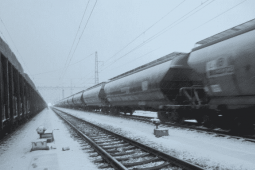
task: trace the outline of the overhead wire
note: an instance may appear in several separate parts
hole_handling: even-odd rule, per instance
[[[108,59],[104,62],[106,62],[110,60],[110,59],[114,57],[122,51],[127,47],[134,42],[143,35],[144,35],[144,33],[148,31],[156,25],[171,13],[175,10],[182,4],[187,0],[184,0],[180,3],[167,13],[158,20],[151,25],[147,28],[141,33],[137,36],[131,41],[122,48],[112,56]]]
[[[243,1],[235,5],[221,13],[209,20],[195,28],[188,32],[186,33],[188,33],[195,30],[204,25],[208,23],[222,15],[226,13],[240,5],[246,1],[246,0]],[[194,12],[192,15],[195,14]],[[134,50],[137,49],[136,47]],[[208,3],[207,5],[209,5]],[[197,10],[196,12],[198,12]],[[138,47],[140,47],[139,45]],[[127,54],[129,54],[128,52]]]
[[[221,13],[209,20],[197,27],[190,31],[189,32],[193,31],[193,30],[197,29],[202,26],[208,23],[222,15],[226,13],[240,5],[246,1],[247,0],[245,0],[241,2],[228,9]],[[178,24],[183,21],[187,19],[187,18],[191,16],[202,9],[206,6],[213,2],[214,0],[204,6],[203,8],[199,9],[193,13],[189,16],[185,18],[179,22],[178,23]],[[148,40],[151,41],[151,40],[155,39],[155,35],[157,35],[158,36],[167,31],[166,29],[163,30],[159,32],[161,34],[156,34],[150,38],[145,41],[147,42]],[[204,4],[208,1],[210,0],[207,0],[207,1],[202,4],[202,5]],[[131,51],[135,49],[133,49],[129,52],[133,52]],[[141,43],[140,45],[137,47],[140,47]],[[145,56],[143,55],[139,57]],[[151,39],[152,37],[153,39]],[[146,53],[145,55],[147,55]],[[169,30],[169,27],[168,28]]]
[[[54,72],[59,71],[66,68],[66,67],[62,67],[64,68],[60,68],[58,69],[45,72],[38,73],[31,76],[37,76],[38,75],[50,73]],[[86,59],[94,54],[95,53],[91,53],[91,54],[81,60],[78,61],[67,66],[68,67],[67,68],[73,65],[75,65],[81,62],[82,61],[86,60]]]
[[[91,17],[97,3],[97,0],[96,1],[93,7],[91,12],[90,13],[89,18],[88,18],[86,23],[83,29],[82,34],[81,34],[74,50],[73,54],[72,54],[70,59],[66,67],[68,67],[73,57],[79,43],[84,32]],[[67,69],[68,68],[64,69],[63,73],[62,74],[61,76],[60,74],[59,81],[60,83],[61,81],[61,80],[64,76]]]
[[[131,53],[136,50],[140,48],[149,42],[153,40],[159,36],[160,35],[161,35],[171,28],[172,28],[185,20],[194,14],[201,10],[205,7],[212,3],[212,2],[216,0],[213,0],[210,2],[207,1],[211,1],[209,0],[208,0],[206,1],[202,4],[201,4],[193,9],[189,12],[184,15],[160,31],[149,38],[145,41],[141,43],[137,46],[125,54],[121,56],[114,61],[110,64],[105,67],[101,70],[99,71],[103,71],[104,70],[113,64],[117,61]],[[208,2],[207,5],[206,2]],[[201,9],[198,9],[199,8]]]
[[[224,11],[211,19],[207,21],[195,28],[190,31],[190,32],[195,30],[201,27],[215,19],[224,14],[235,8],[240,5],[246,1],[248,0],[245,0],[239,3]]]
[[[80,36],[75,48],[72,55],[71,56],[71,57],[67,65],[67,67],[70,63],[73,57],[78,45],[83,34],[86,28],[92,14],[97,3],[97,0],[96,1],[90,14],[88,19],[87,20],[87,21],[84,27],[81,35]],[[60,78],[61,81],[62,77],[64,77],[66,70],[66,68],[63,72],[62,76]]]
[[[171,10],[168,12],[163,16],[147,28],[141,33],[131,41],[127,44],[121,49],[108,59],[105,61],[103,62],[106,62],[110,60],[110,59],[114,57],[123,50],[127,47],[134,42],[146,32],[152,28],[156,25],[171,13],[175,10],[182,4],[187,0],[184,0],[181,2]]]
[[[228,9],[223,12],[219,14],[213,18],[209,20],[201,25],[190,31],[188,32],[190,32],[208,23],[214,19],[222,15],[238,6],[245,2],[247,0],[245,0],[241,2]],[[150,39],[148,39],[144,42],[139,45],[135,48],[130,51],[123,56],[121,57],[123,57],[127,55],[137,49],[144,45],[144,43],[145,43],[150,41],[154,39],[152,39],[148,38]],[[194,12],[189,16],[188,17],[189,17],[202,9],[202,8],[200,9],[199,9]],[[204,8],[205,7],[214,1],[214,0],[210,2],[203,7]],[[167,30],[165,29],[164,28],[163,32],[158,32],[161,34],[165,32]],[[155,34],[155,35],[150,38],[154,38],[155,39],[156,37],[154,36],[159,34]],[[183,20],[187,19],[187,17],[185,18],[179,22],[185,21]],[[207,2],[206,0],[202,5]],[[133,62],[132,60],[130,63]],[[127,64],[126,62],[125,65]],[[104,69],[100,70],[101,71]],[[197,9],[196,7],[195,9]],[[119,68],[118,66],[117,68]],[[113,70],[112,68],[111,70]],[[116,60],[115,61],[116,63]]]
[[[0,18],[0,19],[2,23],[10,38],[13,44],[16,49],[16,50],[21,58],[24,64],[27,69],[27,71],[31,73],[29,69],[26,64],[26,63],[23,58],[23,57],[20,53],[16,45],[13,40],[11,35],[8,30],[1,17]]]
[[[68,61],[68,59],[70,55],[73,48],[73,46],[75,42],[77,36],[80,29],[80,27],[84,18],[85,14],[87,10],[87,8],[89,4],[90,0],[87,2],[86,8],[85,9],[81,20],[77,31],[74,39],[71,47],[68,55],[64,66],[66,66],[66,65]]]

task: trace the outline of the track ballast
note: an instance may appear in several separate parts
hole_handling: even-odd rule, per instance
[[[96,157],[101,156],[101,159],[97,159],[93,162],[98,163],[106,163],[98,168],[109,168],[111,167],[115,169],[130,169],[149,170],[160,169],[169,167],[174,168],[180,168],[190,170],[200,170],[204,168],[198,166],[169,155],[125,137],[115,133],[102,128],[89,122],[82,120],[67,113],[58,109],[54,108],[53,111],[69,124],[84,140],[86,140],[93,149],[89,151],[92,157]],[[134,159],[140,161],[133,161]],[[150,164],[153,163],[153,166]]]

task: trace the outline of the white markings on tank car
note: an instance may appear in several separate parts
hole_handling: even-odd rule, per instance
[[[148,90],[148,81],[143,81],[142,84],[142,90],[144,91]]]
[[[216,85],[211,85],[212,92],[216,93],[217,92],[222,92],[222,90],[219,84],[214,84]]]
[[[220,58],[207,62],[206,67],[206,73],[208,78],[213,77],[217,77],[222,76],[229,75],[234,73],[234,66],[229,64],[225,58]]]

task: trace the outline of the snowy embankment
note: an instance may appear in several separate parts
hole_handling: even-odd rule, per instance
[[[23,127],[2,143],[0,143],[0,170],[18,170],[45,169],[49,168],[49,163],[54,164],[54,169],[59,170],[82,170],[86,169],[91,170],[97,169],[96,165],[89,160],[89,154],[82,150],[82,148],[78,142],[73,140],[70,136],[70,133],[67,127],[55,114],[52,110],[45,109],[35,117]],[[32,142],[36,141],[39,137],[36,130],[41,124],[48,129],[58,129],[53,132],[55,141],[47,144],[51,149],[51,145],[57,148],[56,149],[44,150],[39,150],[30,152],[32,146]],[[54,159],[46,161],[39,158],[49,158],[53,155]],[[62,147],[68,147],[71,149],[67,151],[62,151]],[[46,167],[41,167],[40,165],[44,166]]]
[[[144,144],[151,146],[168,154],[203,166],[207,169],[211,169],[246,170],[255,170],[255,143],[247,142],[241,140],[233,139],[228,139],[224,137],[217,137],[204,133],[200,133],[183,129],[169,128],[169,136],[162,137],[157,139],[153,134],[154,125],[140,122],[111,116],[80,111],[68,109],[58,108],[64,111],[67,111],[73,115],[79,117],[83,119],[100,125],[108,129],[116,132],[132,139],[139,141]]]

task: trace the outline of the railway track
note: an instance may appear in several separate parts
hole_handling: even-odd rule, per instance
[[[242,135],[236,136],[238,135],[232,135],[229,130],[223,130],[219,128],[213,129],[207,128],[200,125],[194,124],[196,123],[191,123],[185,122],[184,124],[180,124],[176,123],[167,122],[165,123],[161,123],[160,127],[168,128],[169,127],[181,128],[190,130],[194,131],[205,132],[205,133],[214,135],[218,137],[225,137],[230,138],[241,139],[244,141],[254,142],[255,144],[255,135]],[[141,116],[136,116],[134,115],[130,116],[122,115],[122,114],[117,116],[122,117],[130,119],[137,120],[150,123],[152,124],[151,119],[153,118],[149,117]]]
[[[170,127],[181,128],[190,130],[194,131],[205,132],[205,133],[214,135],[218,137],[225,137],[230,138],[241,139],[245,141],[254,142],[255,144],[255,135],[232,135],[229,130],[223,130],[219,128],[213,129],[207,128],[200,125],[200,126],[196,124],[187,122],[183,124],[174,123],[168,122],[164,123],[160,123],[162,124],[158,127],[161,127],[167,128]],[[136,120],[147,122],[150,122],[151,124],[151,117],[147,117],[147,118],[143,116],[140,119],[139,117],[141,116],[135,116],[127,117],[129,116],[120,115],[120,117],[123,117],[131,119]]]
[[[203,168],[193,164],[169,155],[125,137],[88,122],[68,114],[68,113],[53,107],[53,111],[66,122],[74,129],[76,133],[88,143],[91,147],[88,152],[91,153],[91,157],[96,157],[101,156],[101,158],[93,160],[96,163],[105,163],[98,168],[112,168],[120,170],[128,169],[143,170],[169,169],[174,169],[197,170],[202,170]]]
[[[187,130],[202,132],[213,135],[217,137],[225,137],[229,138],[240,139],[244,141],[247,141],[255,143],[255,135],[234,135],[229,132],[231,131],[219,129],[221,128],[212,129],[197,125],[193,123],[188,123],[180,124],[176,123],[166,122],[167,123],[162,123],[158,126],[161,127],[167,128],[170,127],[178,128],[189,129]],[[152,117],[141,116],[131,115],[133,116],[129,115],[119,114],[121,115],[111,115],[111,116],[124,118],[129,119],[136,120],[148,123],[153,124],[151,121]],[[105,116],[105,113],[99,112],[92,112],[98,114],[104,114]]]

